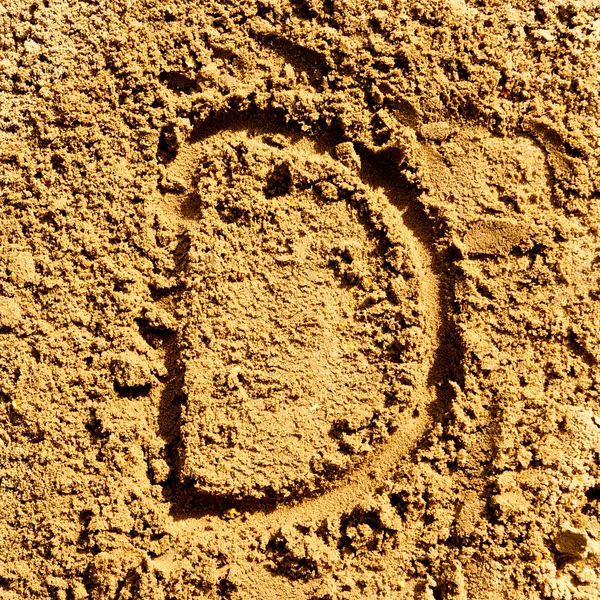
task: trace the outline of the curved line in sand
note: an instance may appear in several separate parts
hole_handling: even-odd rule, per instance
[[[383,192],[388,201],[399,211],[404,227],[406,240],[418,272],[421,290],[420,299],[428,338],[431,342],[424,370],[429,375],[415,388],[419,409],[414,414],[400,414],[397,430],[378,448],[374,450],[353,469],[316,495],[278,503],[274,505],[252,501],[253,512],[247,511],[244,520],[229,520],[232,530],[281,526],[304,514],[310,514],[312,519],[319,520],[331,515],[349,510],[370,496],[375,489],[382,484],[395,465],[407,456],[434,421],[432,414],[440,393],[440,384],[447,375],[445,364],[447,356],[444,330],[448,329],[445,318],[446,294],[448,287],[444,280],[441,259],[433,249],[435,238],[433,227],[414,197],[408,197],[406,186],[401,183],[399,172],[394,174],[384,158],[355,145],[363,165],[359,176],[366,187]],[[261,112],[251,115],[241,113],[220,115],[197,126],[183,152],[193,153],[194,145],[223,131],[250,131],[262,134],[282,134],[295,140],[306,140],[314,145],[316,153],[323,154],[337,143],[348,140],[328,134],[315,137],[294,131],[288,124],[282,124],[269,113]],[[220,517],[213,511],[198,509],[197,514],[173,515],[179,529],[192,530],[209,519]],[[168,212],[175,217],[187,228],[195,219],[182,215],[175,202],[169,202]],[[244,512],[245,501],[234,502],[239,509]]]

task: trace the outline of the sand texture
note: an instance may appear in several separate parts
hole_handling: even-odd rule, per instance
[[[355,0],[159,1],[4,0],[0,5],[0,600],[375,600],[600,600],[600,4],[591,0],[459,0],[359,2]]]

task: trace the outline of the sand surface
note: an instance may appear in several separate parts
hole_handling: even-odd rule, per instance
[[[600,4],[591,0],[460,0],[359,2],[355,0],[160,1],[3,0],[0,17],[0,599],[115,600],[265,599],[298,600],[571,600],[600,598]]]

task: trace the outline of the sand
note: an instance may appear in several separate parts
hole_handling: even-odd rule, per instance
[[[600,599],[600,165],[600,68],[600,7],[587,0],[383,2],[344,0],[262,0],[251,2],[5,0],[0,12],[0,599],[115,600],[264,599],[403,600]]]

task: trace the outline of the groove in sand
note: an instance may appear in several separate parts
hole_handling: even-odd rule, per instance
[[[431,225],[415,200],[415,196],[377,155],[357,148],[362,160],[361,177],[364,184],[384,194],[387,199],[399,212],[404,226],[405,240],[411,252],[420,283],[420,299],[426,333],[430,343],[423,366],[423,372],[428,375],[422,378],[414,390],[419,408],[412,414],[400,414],[397,429],[390,438],[351,471],[317,495],[280,503],[212,500],[206,497],[206,506],[188,507],[173,507],[173,525],[179,534],[193,535],[200,525],[207,525],[213,519],[220,519],[220,514],[230,505],[245,513],[244,519],[229,521],[230,533],[278,527],[307,515],[315,522],[332,514],[346,512],[371,495],[383,482],[397,464],[410,453],[439,413],[448,393],[441,385],[448,375],[446,344],[449,337],[445,313],[448,285],[444,280],[441,260],[433,248],[434,236]],[[210,122],[196,131],[190,143],[180,149],[186,162],[194,164],[194,145],[223,130],[284,134],[298,144],[309,144],[313,153],[324,153],[327,148],[340,141],[333,136],[324,136],[315,143],[265,115],[255,118],[239,115],[228,115]],[[179,196],[167,194],[162,198],[164,210],[183,232],[194,227],[194,217],[181,209]]]

